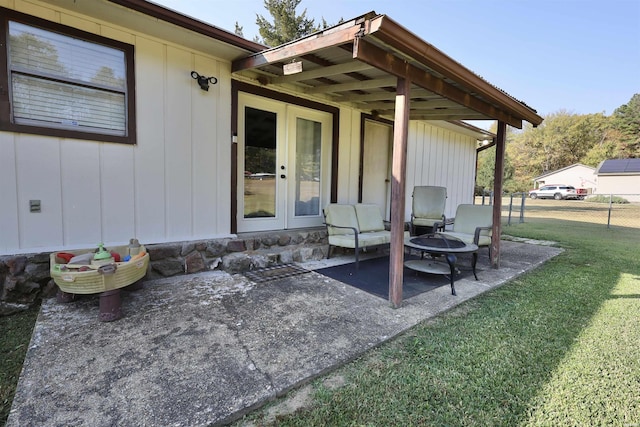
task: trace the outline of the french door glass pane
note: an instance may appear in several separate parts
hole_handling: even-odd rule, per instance
[[[244,218],[271,217],[276,217],[276,113],[245,107],[244,186]]]
[[[320,197],[321,145],[321,123],[305,119],[298,118],[296,125],[296,164],[295,168],[296,172],[295,193],[295,216],[301,216],[320,215],[320,207],[319,203]]]

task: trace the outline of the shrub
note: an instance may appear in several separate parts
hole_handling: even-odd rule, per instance
[[[595,195],[593,196],[589,196],[585,199],[590,202],[601,203],[609,203],[611,200],[611,203],[620,204],[627,204],[630,202],[629,201],[621,197],[617,196]]]

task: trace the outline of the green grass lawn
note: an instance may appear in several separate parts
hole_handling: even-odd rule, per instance
[[[28,348],[33,328],[40,307],[34,307],[33,309],[10,316],[0,317],[0,425],[4,425],[8,416],[11,406],[15,390],[22,367],[23,361]]]
[[[640,228],[607,228],[603,225],[532,217],[526,223],[504,227],[504,233],[515,236],[557,241],[566,251],[536,270],[416,327],[409,332],[313,383],[310,401],[296,412],[279,416],[270,422],[267,414],[278,402],[248,416],[246,420],[259,425],[269,424],[302,426],[640,426]],[[0,319],[0,400],[1,404],[0,423],[4,425],[36,315],[35,311]]]
[[[336,382],[321,378],[312,384],[311,400],[292,414],[271,415],[282,402],[277,402],[249,416],[239,424],[250,421],[256,425],[315,426],[640,426],[640,229],[607,229],[599,225],[556,220],[532,219],[525,223],[504,228],[504,234],[557,241],[566,251],[540,268],[414,328],[408,333],[331,374],[341,386],[325,386]]]

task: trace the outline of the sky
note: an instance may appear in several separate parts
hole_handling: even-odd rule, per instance
[[[339,0],[302,0],[297,9],[298,15],[304,11],[319,24],[323,18],[330,24],[337,24],[341,18],[347,20],[372,11],[384,14],[486,80],[537,111],[542,116],[562,111],[574,114],[613,113],[616,108],[628,103],[633,95],[640,92],[640,0]],[[258,34],[256,15],[272,20],[262,0],[152,0],[157,3],[220,28],[234,32],[236,20],[243,29],[244,37],[251,40]]]

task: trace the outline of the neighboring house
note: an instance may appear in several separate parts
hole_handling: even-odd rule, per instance
[[[389,218],[392,201],[390,177],[393,163],[407,173],[396,181],[404,191],[404,219],[409,220],[413,185],[440,185],[448,188],[447,215],[452,217],[458,204],[473,202],[476,145],[495,136],[458,120],[496,120],[521,129],[523,120],[538,126],[542,120],[531,108],[487,82],[383,15],[370,13],[272,50],[197,20],[142,0],[0,0],[0,255],[93,247],[99,242],[118,246],[133,236],[146,244],[220,238],[248,232],[322,226],[322,207],[331,201],[377,203]]]
[[[612,159],[601,162],[595,172],[598,178],[598,186],[595,194],[604,195],[613,195],[622,197],[631,202],[640,202],[640,158],[632,158],[630,159]]]
[[[597,186],[597,177],[595,174],[595,168],[578,163],[532,178],[536,189],[548,184],[563,184],[572,186],[578,189],[582,188],[586,189],[588,194],[594,193]]]

